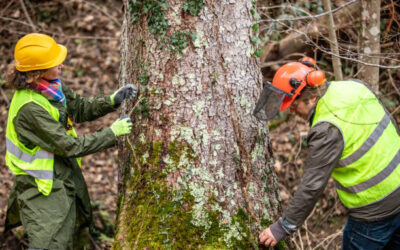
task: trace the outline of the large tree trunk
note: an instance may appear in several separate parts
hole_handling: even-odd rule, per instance
[[[252,30],[252,2],[247,0],[206,1],[202,7],[202,1],[186,1],[168,0],[168,6],[161,1],[137,1],[133,4],[124,0],[125,12],[122,36],[120,82],[124,84],[131,82],[140,85],[141,92],[137,102],[123,107],[124,113],[130,113],[134,123],[133,133],[120,143],[120,196],[114,249],[128,249],[148,247],[152,249],[208,247],[215,248],[257,248],[257,233],[271,222],[280,210],[278,188],[273,168],[269,145],[268,130],[266,124],[259,123],[251,114],[261,89],[262,79],[257,58],[252,55],[254,49],[250,39]]]
[[[364,62],[378,65],[380,61],[379,59],[380,49],[380,8],[381,0],[361,0],[361,25],[359,41],[359,59]],[[379,91],[379,67],[375,66],[367,66],[363,64],[359,64],[359,72],[358,78],[364,81],[369,84],[376,93]]]

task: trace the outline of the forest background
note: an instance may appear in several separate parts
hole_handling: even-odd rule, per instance
[[[54,37],[58,43],[63,44],[69,49],[62,80],[83,96],[91,96],[111,93],[118,88],[120,57],[119,51],[123,9],[122,1],[108,0],[87,1],[75,0],[34,1],[10,0],[0,1],[0,134],[2,143],[5,135],[7,112],[13,91],[5,82],[5,73],[13,58],[13,47],[19,38],[28,33],[35,32],[45,33]],[[306,55],[315,58],[319,67],[327,73],[328,79],[334,80],[329,33],[329,29],[322,1],[303,0],[299,1],[279,0],[264,1],[260,0],[253,14],[255,20],[253,42],[258,49],[254,53],[260,60],[264,81],[272,81],[273,73],[283,64]],[[118,194],[117,155],[117,147],[83,158],[83,169],[88,185],[95,213],[95,225],[102,233],[100,239],[90,239],[87,246],[94,249],[109,249],[112,243]],[[306,136],[309,124],[292,115],[281,112],[278,118],[269,123],[271,144],[273,149],[275,170],[278,176],[283,208],[285,208],[300,182],[307,150]],[[382,0],[380,14],[380,53],[375,55],[382,67],[379,71],[379,96],[399,124],[400,122],[400,4],[393,0]],[[290,238],[292,245],[299,249],[339,249],[341,242],[341,231],[346,218],[346,212],[338,200],[331,180],[324,193],[310,216],[302,228]],[[359,78],[358,63],[359,34],[360,26],[360,1],[334,0],[332,7],[344,78]],[[4,163],[5,144],[0,143],[0,215],[0,233],[4,228],[5,214],[9,192],[14,179]],[[22,229],[18,228],[9,235],[0,237],[0,249],[25,249],[26,243]],[[78,134],[90,133],[109,125],[118,117],[118,113],[113,113],[96,121],[78,125]]]

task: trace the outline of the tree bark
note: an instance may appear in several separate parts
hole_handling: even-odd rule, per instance
[[[120,81],[122,85],[132,82],[140,86],[141,92],[137,101],[123,107],[123,112],[130,114],[134,124],[133,133],[120,142],[119,151],[120,169],[119,204],[114,249],[142,249],[146,247],[153,249],[178,248],[182,249],[195,248],[241,249],[258,248],[258,232],[270,224],[280,211],[280,197],[269,144],[269,132],[266,124],[259,123],[251,114],[261,90],[262,80],[258,59],[253,55],[254,48],[251,41],[253,5],[249,0],[236,0],[208,1],[201,5],[202,1],[168,0],[168,6],[162,1],[145,0],[132,2],[124,0],[125,10],[121,46],[121,58]]]
[[[329,40],[331,50],[335,55],[339,55],[338,43],[336,35],[336,30],[332,12],[326,16],[326,17],[328,25],[329,37],[330,42]],[[332,63],[334,71],[335,79],[335,80],[339,81],[343,80],[342,67],[341,62],[339,57],[333,56],[332,57]],[[329,0],[323,0],[324,8],[326,12],[331,12],[331,1]]]
[[[359,37],[359,59],[362,61],[378,65],[380,61],[378,57],[380,53],[380,8],[381,0],[361,0],[361,27]],[[368,66],[359,64],[359,73],[358,78],[368,83],[377,94],[379,90],[379,67],[375,66]]]

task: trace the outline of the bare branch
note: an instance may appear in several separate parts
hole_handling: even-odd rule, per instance
[[[123,25],[116,19],[116,18],[111,15],[106,11],[102,9],[97,5],[87,1],[77,0],[70,0],[70,2],[76,2],[89,5],[90,6],[96,9],[105,15],[111,20],[117,24],[119,26]]]
[[[4,17],[2,16],[0,16],[0,19],[7,21],[15,22],[21,24],[28,26],[32,26],[30,24],[16,19]]]
[[[313,16],[299,17],[293,18],[289,18],[275,19],[271,18],[265,21],[263,20],[260,21],[260,23],[265,22],[270,22],[270,21],[274,22],[293,21],[298,21],[303,20],[314,19],[330,14],[334,13],[350,5],[359,1],[360,0],[352,0],[341,6],[337,8],[330,11],[327,11]]]
[[[37,32],[37,28],[36,27],[32,21],[29,14],[23,1],[24,0],[20,0],[20,4],[27,19],[34,32]]]
[[[292,31],[297,33],[303,35],[307,41],[308,42],[312,45],[314,46],[321,51],[332,56],[334,56],[342,59],[359,63],[364,65],[369,66],[379,67],[385,69],[400,69],[400,65],[398,66],[389,66],[378,64],[376,64],[370,63],[353,58],[343,56],[339,54],[336,54],[320,46],[313,41],[307,34],[307,32],[305,32],[298,30],[294,29],[290,27],[286,24],[284,22],[278,21],[280,24],[286,27]]]

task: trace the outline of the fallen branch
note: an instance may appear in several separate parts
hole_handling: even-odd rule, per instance
[[[337,232],[333,234],[332,234],[327,237],[322,241],[315,247],[314,246],[313,250],[318,249],[318,247],[322,246],[325,242],[333,238],[334,240],[337,237],[342,235],[342,231],[338,231],[340,232]]]

